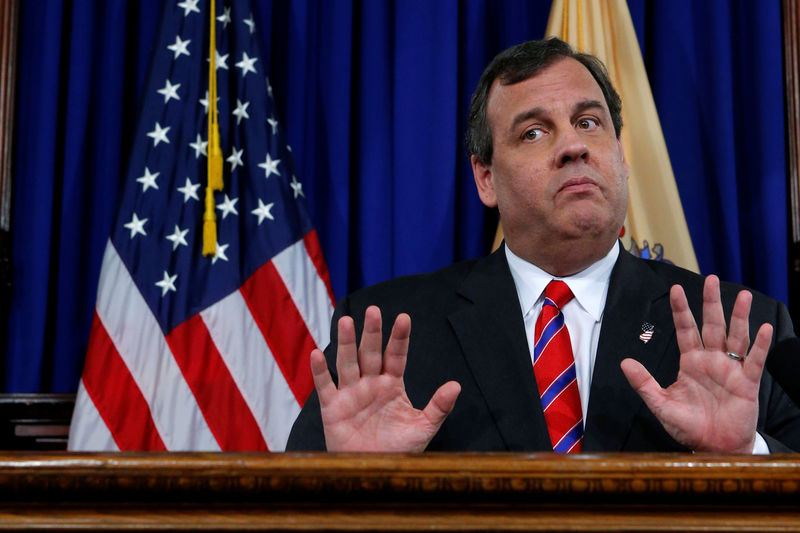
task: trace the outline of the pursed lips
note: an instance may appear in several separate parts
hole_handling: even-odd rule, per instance
[[[559,188],[558,193],[563,192],[572,192],[576,193],[585,192],[599,187],[596,181],[586,176],[581,176],[579,177],[571,178],[565,181]]]

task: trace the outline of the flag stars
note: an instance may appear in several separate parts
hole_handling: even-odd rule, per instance
[[[177,249],[180,245],[189,246],[185,238],[189,231],[188,229],[181,230],[176,223],[174,231],[171,235],[167,235],[165,238],[173,243],[173,251]]]
[[[228,71],[227,60],[229,54],[222,55],[215,49],[216,59],[215,64],[217,69],[221,68]]]
[[[270,98],[274,97],[273,96],[273,90],[268,77],[265,78],[267,89],[267,91]]]
[[[231,22],[230,11],[231,13],[231,9],[230,7],[226,7],[225,6],[223,15],[220,16],[215,19],[223,23],[223,29],[226,29],[228,24]]]
[[[274,218],[270,211],[274,204],[275,203],[269,203],[265,205],[259,197],[258,202],[258,207],[250,212],[258,218],[258,225],[260,226],[264,219],[274,220]]]
[[[158,186],[156,182],[157,177],[159,176],[160,172],[151,173],[147,167],[145,169],[145,174],[137,179],[136,181],[142,184],[142,193],[146,192],[149,188],[153,188],[158,190]]]
[[[255,29],[255,22],[254,22],[252,13],[250,13],[250,15],[248,19],[244,19],[243,22],[244,23],[249,27],[249,31],[251,35],[254,33]]]
[[[175,43],[166,47],[175,54],[174,55],[173,59],[177,59],[181,55],[185,55],[190,56],[190,52],[188,50],[188,44],[192,41],[188,39],[186,40],[181,40],[180,36],[176,36]]]
[[[208,95],[208,91],[206,91],[204,98],[200,99],[199,102],[202,106],[203,104],[205,114],[209,113],[208,112],[209,102]],[[218,95],[216,99],[218,103],[219,101],[219,97]]]
[[[124,227],[130,230],[130,238],[133,239],[136,234],[147,235],[144,229],[144,224],[147,222],[148,218],[139,219],[135,212],[132,217],[130,222],[124,225]]]
[[[218,50],[215,49],[215,69],[218,70],[221,68],[228,71],[227,60],[230,54],[221,55]]]
[[[267,153],[265,161],[257,166],[265,170],[265,178],[268,179],[271,174],[274,174],[280,176],[280,172],[276,166],[280,163],[280,159],[272,159],[269,153]]]
[[[167,78],[165,86],[157,91],[160,94],[164,95],[164,103],[167,103],[171,99],[181,100],[176,90],[182,85],[179,83],[173,85]]]
[[[215,207],[220,210],[222,214],[222,218],[224,221],[228,214],[233,214],[238,216],[238,212],[235,207],[236,203],[238,202],[238,198],[230,199],[227,194],[224,197],[224,201]]]
[[[273,116],[270,116],[267,120],[272,130],[272,134],[275,135],[277,134],[278,122]]]
[[[162,298],[170,291],[176,292],[175,282],[177,278],[177,274],[170,276],[165,269],[162,280],[155,283],[162,291],[161,296]]]
[[[302,190],[302,185],[297,179],[295,175],[292,175],[292,179],[290,183],[290,187],[291,187],[294,193],[295,200],[299,196],[305,196]]]
[[[221,244],[218,242],[216,242],[215,251],[214,255],[212,259],[212,264],[215,264],[217,260],[221,260],[228,261],[228,259],[226,255],[226,251],[230,244]]]
[[[231,164],[231,172],[234,172],[238,166],[243,166],[242,156],[245,149],[238,150],[233,146],[231,155],[225,160]]]
[[[200,155],[207,156],[207,146],[208,142],[202,140],[201,136],[198,132],[195,142],[189,144],[190,147],[195,150],[195,155],[196,159],[199,159]]]
[[[196,6],[199,0],[184,0],[176,5],[184,10],[184,17],[188,16],[190,12],[195,12],[200,13],[200,9]]]
[[[245,51],[243,51],[241,60],[234,65],[242,70],[242,77],[245,77],[248,72],[256,73],[256,68],[255,70],[254,63],[259,59],[256,57],[250,58]]]
[[[250,103],[246,102],[242,103],[237,97],[237,104],[235,108],[232,113],[237,119],[237,124],[238,126],[242,118],[249,119],[249,115],[246,110]]]
[[[167,137],[167,133],[171,127],[162,128],[158,122],[156,122],[154,130],[148,133],[147,132],[147,136],[152,138],[154,142],[154,148],[162,141],[169,144],[169,140]]]
[[[196,191],[200,188],[200,183],[193,184],[187,176],[186,178],[185,185],[176,189],[184,195],[184,203],[188,202],[189,199],[193,199],[199,201],[199,198]]]

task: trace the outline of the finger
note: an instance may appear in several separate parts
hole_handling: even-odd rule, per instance
[[[771,342],[773,333],[773,329],[772,325],[765,323],[759,329],[757,333],[756,338],[743,364],[743,369],[747,378],[754,383],[758,383],[761,377]]]
[[[741,355],[746,355],[750,344],[749,335],[749,315],[752,299],[752,294],[748,291],[740,291],[736,299],[730,322],[726,344],[726,351]]]
[[[320,402],[320,406],[324,407],[332,401],[337,391],[336,387],[329,372],[323,352],[318,349],[313,349],[310,355],[310,362],[312,377]]]
[[[383,363],[383,370],[388,374],[395,377],[402,378],[405,370],[410,337],[410,333],[411,323],[409,315],[402,313],[396,317],[387,346]]]
[[[460,384],[454,381],[450,381],[439,387],[423,411],[423,413],[436,431],[441,425],[452,410],[454,406],[461,389]]]
[[[631,358],[627,358],[622,361],[620,366],[626,378],[631,386],[640,396],[653,414],[657,416],[664,401],[664,391],[644,366],[639,362]]]
[[[724,315],[721,303],[719,285],[719,279],[713,275],[709,275],[706,279],[703,292],[703,314],[702,341],[707,350],[718,350],[723,352],[727,351],[726,340],[726,335],[727,329]]]
[[[699,350],[703,348],[702,343],[698,329],[682,287],[678,285],[673,285],[670,291],[670,303],[674,322],[676,330],[676,337],[680,353],[687,353],[694,350]]]
[[[336,366],[339,379],[339,388],[347,387],[358,381],[360,377],[360,373],[358,365],[354,322],[351,317],[345,316],[339,319],[337,326],[338,336]]]
[[[359,356],[360,376],[373,375],[377,375],[381,372],[382,359],[381,355],[382,347],[382,322],[380,309],[376,306],[369,306],[365,312],[364,324],[360,346],[358,352]]]

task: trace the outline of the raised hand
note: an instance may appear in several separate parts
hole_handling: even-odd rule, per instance
[[[766,323],[761,326],[752,347],[750,347],[748,320],[752,296],[748,291],[738,293],[726,336],[726,325],[720,298],[719,281],[716,276],[707,276],[703,293],[703,316],[702,337],[698,330],[682,288],[676,285],[671,288],[670,298],[678,345],[681,352],[679,374],[675,383],[664,390],[640,363],[632,359],[622,360],[621,368],[630,384],[639,394],[670,435],[682,444],[696,451],[751,453],[754,446],[758,413],[758,395],[760,379],[772,337],[772,326]],[[728,352],[747,357],[742,361],[729,356]]]
[[[460,392],[460,385],[453,381],[447,382],[436,391],[424,410],[415,409],[406,395],[403,378],[408,350],[411,324],[409,315],[401,314],[396,318],[383,358],[381,352],[382,342],[380,309],[371,305],[366,311],[360,347],[356,346],[355,326],[351,317],[342,317],[337,324],[338,332],[337,358],[338,388],[331,378],[323,353],[318,349],[311,352],[311,367],[313,379],[319,397],[327,451],[419,452],[424,450],[451,411]]]

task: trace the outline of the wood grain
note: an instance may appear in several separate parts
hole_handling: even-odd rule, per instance
[[[788,188],[790,196],[790,218],[791,240],[796,243],[800,241],[800,38],[798,34],[800,30],[800,12],[797,0],[782,0],[784,54],[787,145],[787,154]]]
[[[4,232],[10,232],[12,152],[12,142],[16,77],[17,43],[17,25],[18,15],[17,0],[1,0],[0,5],[0,230]]]
[[[420,530],[569,531],[647,530],[656,531],[780,531],[800,529],[800,460],[794,456],[746,456],[605,454],[565,457],[552,454],[437,454],[411,455],[375,454],[113,454],[25,453],[0,454],[0,529],[141,530],[266,530],[415,531]]]

